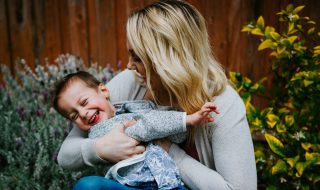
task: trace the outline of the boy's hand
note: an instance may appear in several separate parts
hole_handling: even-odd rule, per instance
[[[200,125],[206,123],[213,122],[214,120],[210,114],[212,112],[216,112],[214,113],[219,114],[215,105],[211,102],[207,102],[202,106],[201,110],[198,111],[190,115],[187,115],[187,125],[190,125],[195,126]]]
[[[124,132],[125,129],[135,124],[135,121],[128,121],[130,122],[125,122],[122,124],[118,125],[102,137],[96,139],[95,143],[96,147],[96,151],[99,157],[101,158],[115,163],[120,161],[131,157],[137,154],[143,153],[145,151],[145,147],[143,145],[139,145],[139,142],[132,138],[127,136]]]

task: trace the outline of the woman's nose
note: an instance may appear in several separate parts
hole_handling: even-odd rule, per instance
[[[135,70],[135,67],[134,62],[133,64],[131,60],[129,60],[127,65],[127,69],[131,70]]]

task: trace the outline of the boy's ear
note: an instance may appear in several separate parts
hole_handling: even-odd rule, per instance
[[[99,89],[106,97],[107,98],[111,97],[110,96],[109,90],[108,89],[104,84],[100,83],[98,89],[99,87]]]

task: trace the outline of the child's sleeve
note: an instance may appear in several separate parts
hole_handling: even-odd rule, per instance
[[[168,111],[164,111],[152,110],[146,113],[137,114],[135,118],[138,122],[136,124],[126,129],[125,132],[127,135],[139,141],[145,142],[166,137],[170,140],[175,143],[179,143],[183,142],[186,138],[186,130],[187,132],[186,123],[186,112]]]

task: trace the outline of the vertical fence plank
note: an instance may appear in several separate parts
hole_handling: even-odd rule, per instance
[[[67,18],[64,18],[69,20],[70,40],[71,49],[70,53],[79,56],[83,59],[85,64],[88,64],[88,41],[87,24],[87,20],[86,1],[84,0],[69,0],[68,2],[69,14]]]
[[[0,50],[0,64],[4,64],[8,66],[8,67],[12,72],[11,61],[12,63],[11,59],[10,54],[11,53],[10,48],[10,33],[8,26],[7,28],[8,22],[7,24],[8,17],[6,9],[6,0],[0,0],[0,38],[2,42],[1,41]],[[0,81],[2,78],[3,77],[0,77]]]
[[[216,56],[218,60],[222,65],[227,66],[227,31],[227,24],[226,26],[228,15],[228,2],[226,1],[205,1],[206,3],[204,6],[204,11],[203,15],[207,23],[208,31],[213,49],[213,51]]]
[[[10,29],[11,34],[11,38],[12,56],[13,62],[15,62],[17,58],[21,58],[25,59],[30,67],[34,69],[34,62],[35,58],[34,53],[33,30],[32,26],[33,26],[31,15],[31,1],[23,0],[18,0],[14,1],[8,1],[9,24],[8,26]]]
[[[55,0],[47,0],[45,1],[44,2],[44,16],[45,18],[43,23],[44,27],[42,32],[43,32],[45,36],[44,43],[44,48],[40,48],[45,50],[40,52],[40,57],[42,62],[47,57],[50,63],[54,61],[61,52],[60,30],[59,25],[60,25],[59,20],[58,2]],[[37,15],[37,17],[42,17],[42,15]]]
[[[116,59],[122,63],[121,67],[124,68],[125,68],[128,61],[128,56],[126,44],[126,22],[128,17],[130,13],[130,10],[128,6],[128,1],[124,0],[118,0],[116,4],[115,3],[116,14],[115,12],[116,34],[117,34],[116,38],[117,50],[117,54]]]
[[[115,69],[117,60],[116,56],[117,48],[116,39],[115,16],[115,1],[103,0],[97,2],[97,24],[98,25],[97,29],[98,43],[97,41],[98,53],[99,57],[98,58],[98,63],[103,66],[107,65],[105,64],[111,64]]]
[[[70,18],[69,20],[70,14],[68,2],[70,1],[60,0],[58,2],[59,6],[58,10],[59,20],[59,29],[61,49],[61,53],[65,54],[67,53],[71,53],[71,41],[70,37],[71,33],[70,30],[70,26],[69,26],[72,21]]]
[[[91,62],[97,62],[99,55],[97,43],[98,43],[98,33],[97,31],[100,26],[98,25],[97,18],[97,0],[88,0],[87,2],[87,6],[88,24],[88,36],[89,34],[88,42],[89,60]]]

